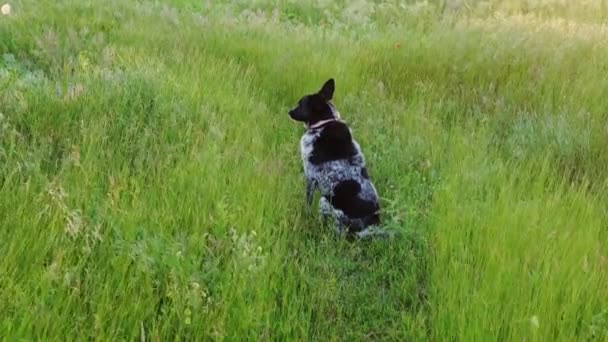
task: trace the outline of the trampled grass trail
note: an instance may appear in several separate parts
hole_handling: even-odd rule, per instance
[[[5,339],[192,340],[608,340],[608,232],[606,95],[608,62],[605,19],[608,12],[602,1],[571,4],[548,0],[532,3],[517,0],[476,2],[270,1],[203,2],[187,0],[89,3],[75,0],[52,1],[11,1],[9,13],[0,16],[0,336]],[[335,103],[363,148],[371,175],[382,197],[384,226],[396,235],[387,241],[344,242],[303,209],[304,189],[298,143],[303,128],[287,118],[287,110],[303,94],[316,89],[330,76],[337,80]]]

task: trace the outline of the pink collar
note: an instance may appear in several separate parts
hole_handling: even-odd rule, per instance
[[[312,125],[306,127],[310,130],[316,129],[320,128],[329,123],[339,121],[341,121],[335,118],[330,118],[332,119],[328,119],[319,121]]]

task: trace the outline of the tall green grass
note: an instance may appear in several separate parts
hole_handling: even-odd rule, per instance
[[[0,16],[0,334],[5,339],[107,339],[402,340],[602,340],[608,338],[606,147],[608,143],[605,94],[608,51],[604,2],[566,3],[554,1],[425,2],[319,1],[141,2],[22,1],[13,2],[10,16]],[[287,119],[286,110],[303,94],[317,89],[329,76],[337,79],[336,103],[364,150],[371,174],[382,197],[384,226],[397,234],[387,241],[350,242],[341,240],[303,209],[303,180],[297,144],[303,129]]]

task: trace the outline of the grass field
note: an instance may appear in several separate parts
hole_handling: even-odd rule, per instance
[[[410,2],[258,0],[209,1],[179,0],[162,2],[138,1],[14,0],[8,15],[0,15],[0,337],[5,340],[233,340],[380,340],[547,341],[608,340],[608,25],[608,2],[540,0]],[[363,148],[371,175],[382,198],[384,227],[396,234],[389,240],[346,242],[303,211],[304,185],[298,145],[303,128],[288,119],[287,110],[301,95],[318,89],[331,76],[337,80],[335,103]]]

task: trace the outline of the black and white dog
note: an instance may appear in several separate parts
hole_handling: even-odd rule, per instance
[[[319,205],[320,214],[326,219],[332,219],[338,233],[356,234],[359,238],[375,234],[372,228],[380,224],[380,209],[378,196],[375,188],[369,178],[364,159],[358,144],[352,137],[351,131],[345,122],[340,119],[340,115],[331,102],[335,88],[335,81],[331,78],[323,86],[319,92],[302,97],[295,108],[289,110],[289,116],[294,120],[303,122],[306,128],[306,132],[301,139],[301,150],[306,180],[306,201],[309,208],[312,204],[313,196],[316,189],[320,190],[322,196]]]

